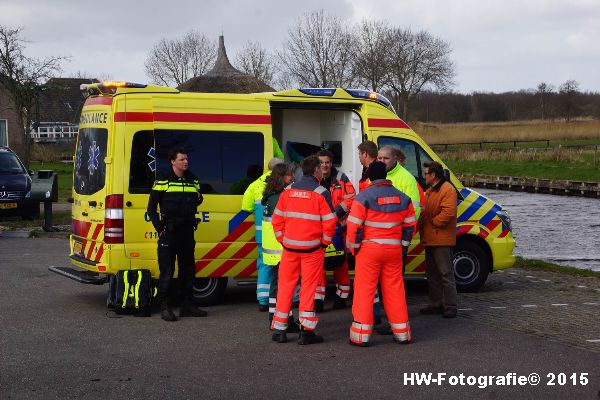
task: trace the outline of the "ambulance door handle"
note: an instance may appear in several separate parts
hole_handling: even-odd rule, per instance
[[[82,212],[82,216],[88,216],[88,213],[86,212]]]
[[[97,202],[95,201],[90,201],[88,202],[91,207],[95,207],[97,206]]]
[[[130,201],[128,201],[124,204],[128,207],[131,207],[132,206],[132,202]]]

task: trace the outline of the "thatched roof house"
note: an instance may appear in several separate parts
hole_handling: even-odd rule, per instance
[[[251,75],[241,72],[232,66],[227,56],[224,44],[224,37],[220,35],[217,59],[213,68],[205,74],[197,77],[191,78],[176,88],[181,91],[192,92],[225,93],[246,93],[269,92],[276,90]]]

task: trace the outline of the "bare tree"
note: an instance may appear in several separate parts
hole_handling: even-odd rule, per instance
[[[567,81],[560,85],[559,90],[559,96],[563,114],[567,123],[570,122],[571,119],[576,110],[577,103],[576,105],[577,98],[579,94],[579,83],[572,79]]]
[[[31,157],[31,143],[30,130],[35,116],[36,110],[39,106],[36,102],[42,89],[42,84],[61,70],[60,63],[68,59],[66,57],[54,56],[43,59],[29,57],[24,54],[26,41],[21,35],[23,27],[16,28],[0,25],[0,84],[9,95],[14,105],[15,115],[21,129],[23,150],[22,159],[27,167]]]
[[[355,48],[356,39],[351,30],[336,17],[331,15],[325,15],[323,9],[308,13],[296,21],[296,25],[288,30],[288,37],[284,44],[283,50],[278,53],[284,72],[288,74],[301,85],[316,87],[347,87],[352,85],[355,77],[352,73],[352,61]]]
[[[357,35],[358,43],[354,60],[353,70],[361,85],[368,87],[373,91],[381,91],[388,80],[389,76],[389,55],[391,31],[391,27],[384,21],[376,21],[364,20],[357,26]]]
[[[441,39],[433,36],[425,31],[414,33],[407,29],[395,28],[391,34],[390,61],[390,81],[389,85],[398,99],[398,108],[403,110],[402,117],[407,119],[409,102],[425,88],[430,87],[443,91],[453,86],[454,70],[454,65],[450,58],[451,49],[449,44]]]
[[[208,39],[205,35],[196,31],[192,31],[179,38],[171,40],[167,39],[160,40],[153,48],[146,59],[145,66],[146,73],[153,82],[167,86],[178,86],[189,79],[203,74],[214,61],[216,57],[216,44]]]
[[[554,90],[553,86],[542,81],[537,87],[536,95],[539,97],[541,114],[541,119],[543,120],[547,118],[548,114],[548,107],[549,97],[553,90]]]
[[[248,41],[240,52],[236,55],[236,66],[244,72],[253,76],[269,85],[272,85],[274,79],[275,67],[272,55],[263,47],[257,42]]]

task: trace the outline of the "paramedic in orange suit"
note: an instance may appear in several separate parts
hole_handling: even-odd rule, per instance
[[[367,347],[373,331],[373,302],[378,281],[380,281],[384,304],[395,342],[406,344],[412,342],[405,296],[402,269],[402,255],[406,253],[416,226],[415,212],[410,197],[394,188],[389,180],[385,179],[386,175],[385,163],[374,162],[369,166],[368,175],[371,184],[365,191],[358,194],[353,202],[347,222],[347,246],[352,253],[356,255],[356,262],[354,286],[353,320],[350,330],[350,344]]]
[[[323,338],[314,332],[318,322],[314,309],[314,295],[323,270],[324,250],[331,242],[334,234],[337,218],[333,210],[329,191],[320,185],[322,177],[319,158],[315,154],[304,159],[302,163],[303,178],[281,193],[272,217],[272,223],[276,239],[282,244],[283,249],[279,272],[279,285],[272,325],[273,331],[272,340],[279,343],[287,342],[286,334],[294,289],[300,275],[301,281],[299,314],[300,330],[298,344],[304,345],[323,342]]]

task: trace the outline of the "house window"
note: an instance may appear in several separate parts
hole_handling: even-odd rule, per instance
[[[4,146],[8,147],[7,120],[4,120],[0,119],[0,146]]]

